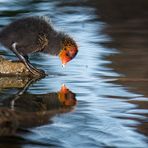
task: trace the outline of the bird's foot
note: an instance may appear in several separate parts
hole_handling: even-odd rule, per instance
[[[39,69],[30,69],[30,72],[34,75],[41,77],[44,77],[48,75],[43,71],[44,70]]]
[[[37,71],[40,75],[46,77],[44,76],[48,76],[47,75],[44,70],[38,69],[36,69]]]

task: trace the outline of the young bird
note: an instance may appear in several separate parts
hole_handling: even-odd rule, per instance
[[[23,62],[27,68],[32,74],[39,75],[45,75],[44,71],[37,69],[32,65],[31,64],[28,59],[28,54],[34,53],[37,52],[42,52],[53,55],[58,55],[61,61],[63,66],[75,57],[78,51],[78,48],[76,42],[68,35],[62,32],[57,32],[53,27],[46,17],[39,17],[35,16],[37,17],[28,17],[20,19],[17,20],[11,23],[0,31],[0,43],[11,50],[19,59],[19,60]]]

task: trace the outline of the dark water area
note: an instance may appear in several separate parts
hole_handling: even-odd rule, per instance
[[[31,62],[37,67],[45,70],[49,75],[42,79],[38,80],[29,78],[11,77],[0,77],[0,147],[28,148],[32,147],[36,148],[49,147],[72,148],[76,147],[81,148],[112,148],[116,147],[139,148],[147,148],[148,144],[148,56],[148,0],[126,0],[122,1],[116,0],[58,0],[19,0],[0,0],[0,28],[2,28],[13,20],[26,16],[45,15],[50,17],[55,27],[70,34],[77,41],[79,48],[79,52],[75,59],[72,61],[63,69],[58,57],[41,54],[31,56]],[[0,45],[0,54],[10,59],[15,59],[15,56],[8,50]]]

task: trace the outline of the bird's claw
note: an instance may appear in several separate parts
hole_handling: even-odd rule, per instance
[[[35,69],[31,70],[31,72],[32,74],[40,77],[44,77],[48,75],[42,70],[40,69]]]
[[[40,70],[39,70],[39,72],[42,76],[46,76],[48,75],[44,72],[46,71]]]

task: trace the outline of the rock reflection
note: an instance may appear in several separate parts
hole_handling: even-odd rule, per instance
[[[13,88],[24,88],[26,84],[27,85],[29,81],[30,84],[30,79],[29,78],[25,78],[25,80],[22,76],[21,78],[19,77],[1,77],[0,80],[0,90],[6,88],[4,89]]]
[[[8,136],[13,135],[14,135],[17,130],[17,129],[24,128],[28,128],[43,125],[49,123],[51,118],[56,115],[59,114],[68,112],[72,111],[77,102],[75,97],[75,93],[74,93],[68,89],[65,85],[62,85],[60,91],[46,94],[30,94],[24,91],[24,90],[4,100],[3,99],[2,105],[3,103],[3,108],[0,109],[0,129],[1,127],[0,134],[1,136],[8,135]]]

